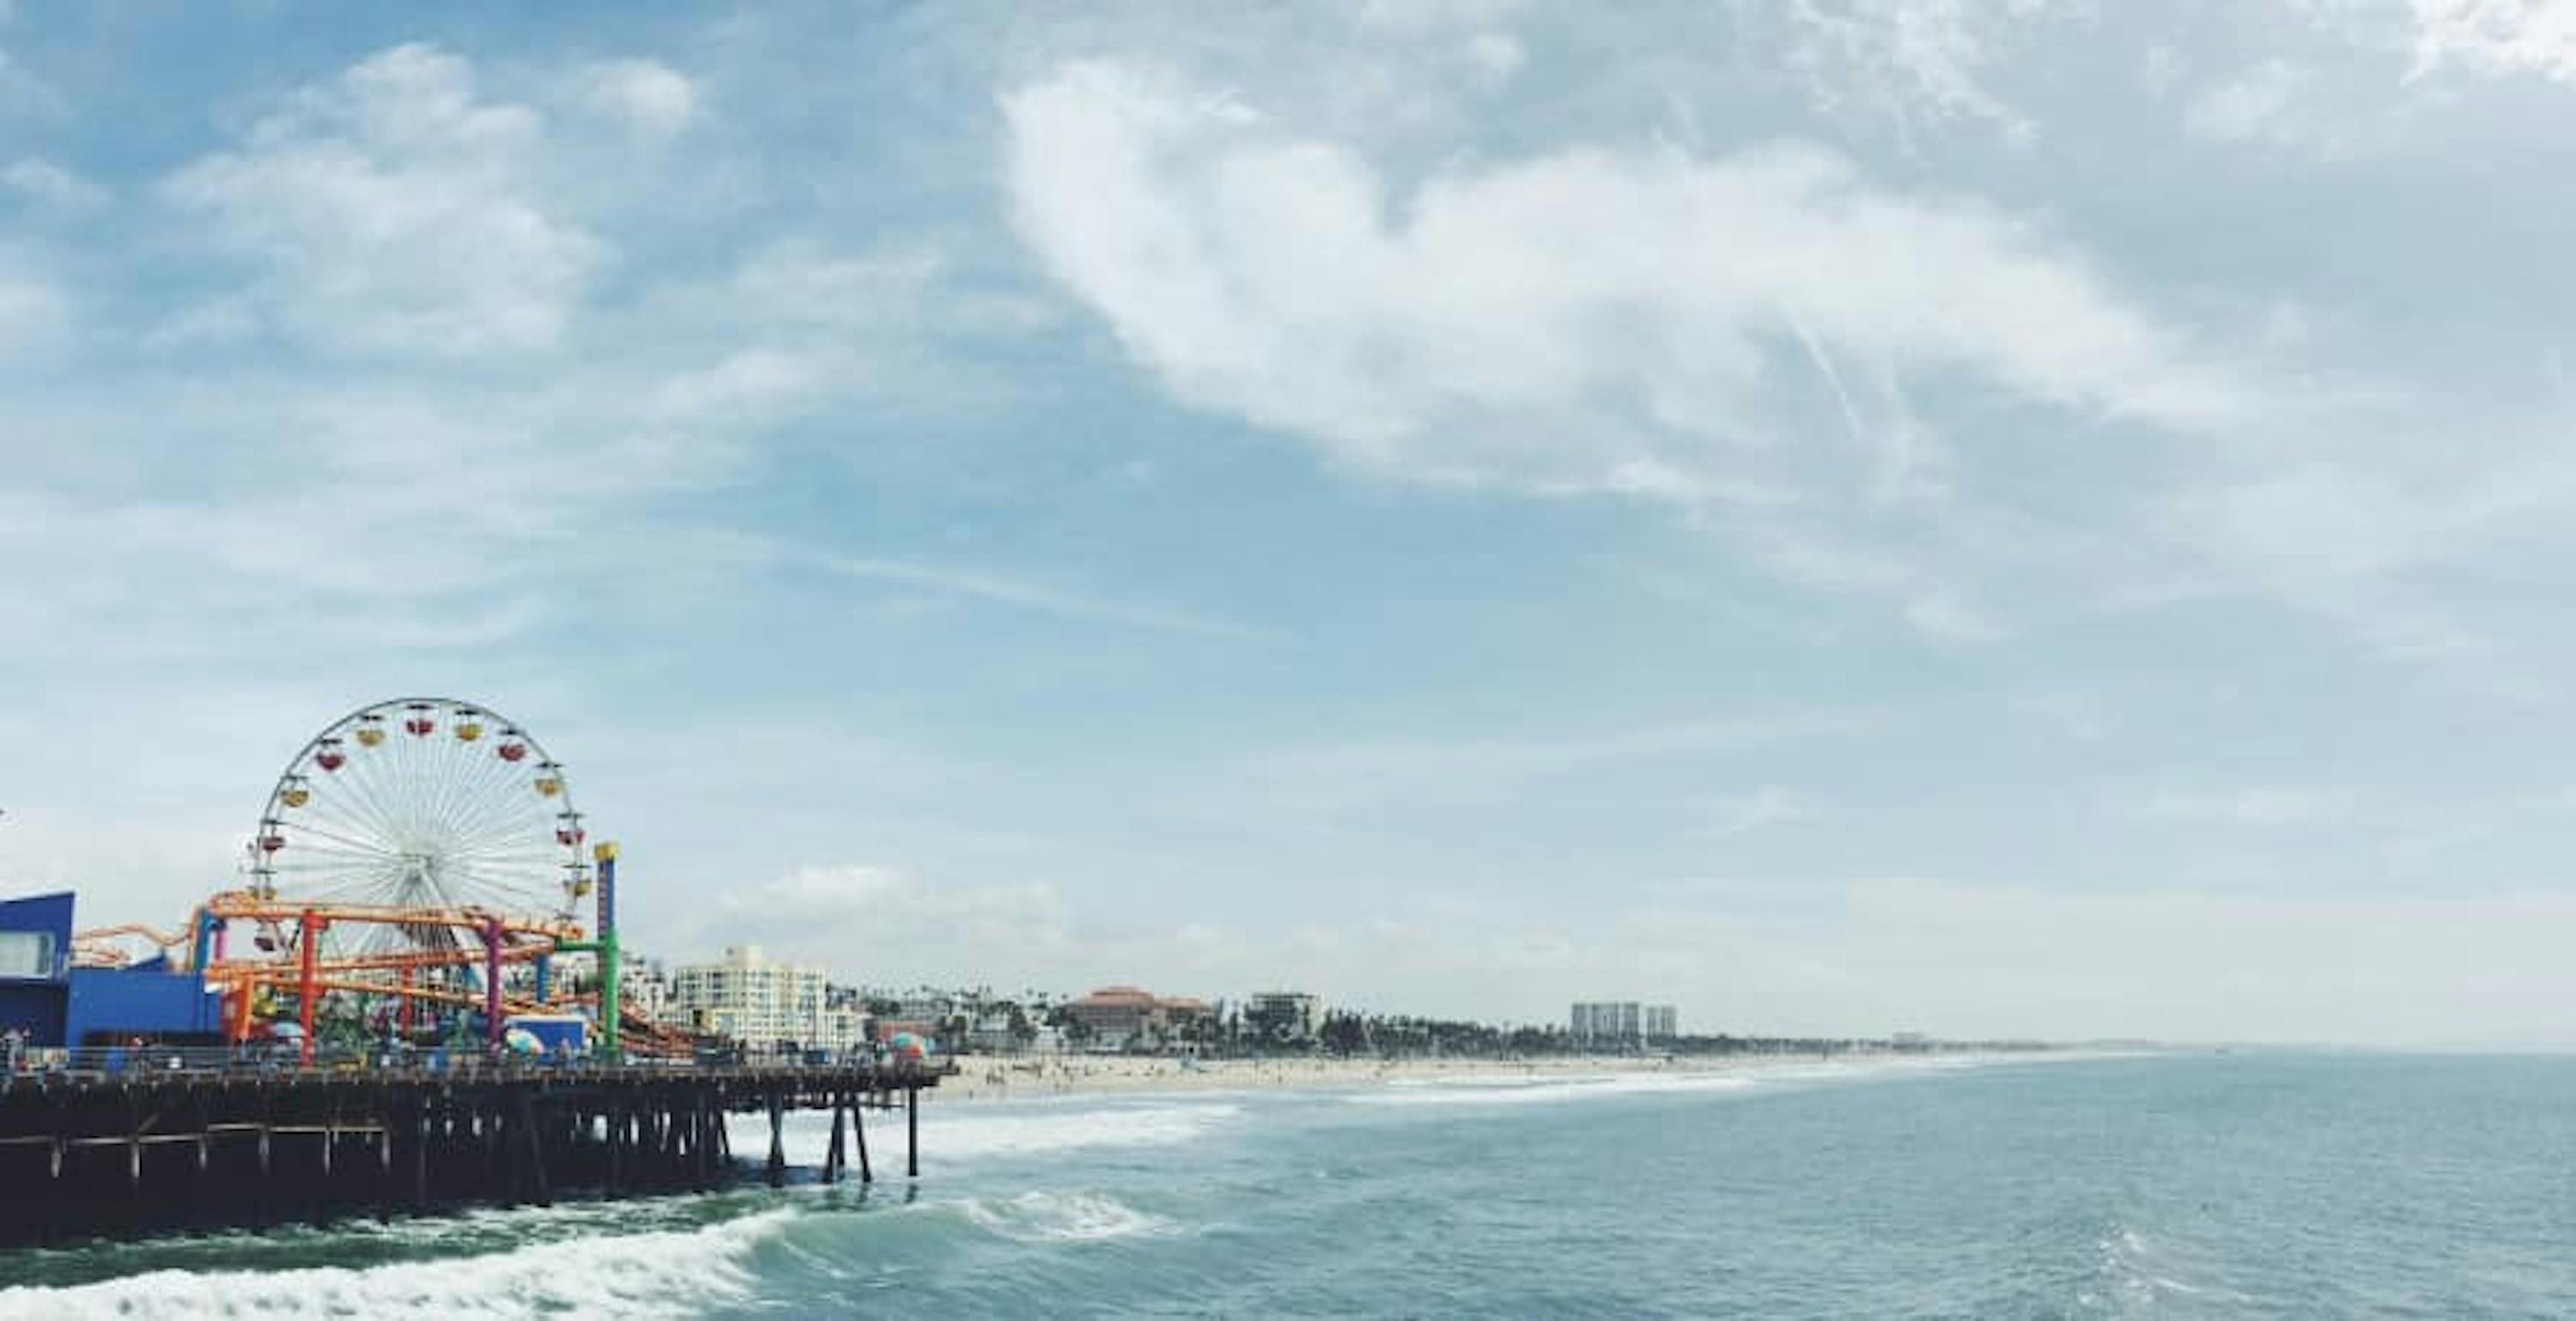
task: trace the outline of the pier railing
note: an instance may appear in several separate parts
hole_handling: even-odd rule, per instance
[[[145,1079],[174,1077],[269,1078],[360,1075],[411,1080],[448,1077],[459,1081],[550,1076],[571,1079],[783,1074],[852,1070],[892,1080],[953,1076],[955,1062],[880,1059],[867,1052],[777,1051],[723,1051],[686,1058],[631,1058],[613,1061],[590,1056],[531,1055],[471,1048],[360,1049],[319,1045],[310,1064],[293,1044],[262,1043],[238,1046],[121,1046],[22,1050],[14,1059],[0,1062],[0,1089],[63,1080]]]

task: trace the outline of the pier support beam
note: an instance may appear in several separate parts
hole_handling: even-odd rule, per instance
[[[831,1130],[828,1148],[821,1176],[822,1182],[828,1185],[838,1183],[845,1160],[844,1113],[845,1107],[843,1094],[834,1093],[831,1111]]]
[[[905,1089],[905,1100],[907,1131],[907,1178],[917,1178],[919,1173],[918,1162],[918,1105],[919,1089],[917,1085],[908,1085]]]
[[[863,1117],[866,1108],[864,1095],[854,1098],[850,1116],[852,1132],[858,1157],[862,1185],[872,1184],[873,1178],[864,1130]]]
[[[773,1090],[768,1097],[768,1107],[771,1135],[771,1144],[767,1167],[767,1180],[774,1187],[784,1183],[785,1161],[783,1146],[783,1097]]]
[[[522,1132],[535,1203],[540,1207],[551,1207],[552,1201],[544,1154],[543,1130],[536,1121],[531,1101],[523,1094],[518,1100],[512,1127]]]

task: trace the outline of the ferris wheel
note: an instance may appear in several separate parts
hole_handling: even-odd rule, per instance
[[[373,704],[348,714],[309,740],[283,771],[268,798],[244,862],[252,893],[260,899],[312,905],[361,905],[453,913],[470,909],[498,916],[567,918],[592,885],[582,846],[585,833],[563,769],[524,729],[483,707],[451,699],[407,698]],[[454,948],[468,938],[454,924],[426,919],[418,923],[358,925],[329,942],[335,954]]]

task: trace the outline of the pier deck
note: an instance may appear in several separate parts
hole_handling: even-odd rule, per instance
[[[917,1104],[943,1073],[916,1063],[530,1066],[469,1061],[451,1068],[377,1067],[318,1068],[150,1067],[147,1059],[114,1072],[84,1070],[0,1076],[0,1242],[32,1242],[191,1225],[240,1225],[473,1204],[547,1203],[566,1191],[605,1197],[711,1188],[733,1176],[735,1151],[727,1113],[766,1116],[769,1142],[762,1170],[773,1184],[785,1178],[782,1114],[800,1108],[832,1111],[831,1141],[819,1177],[842,1178],[854,1148],[860,1179],[874,1179],[862,1114],[904,1112],[906,1174],[918,1175]]]

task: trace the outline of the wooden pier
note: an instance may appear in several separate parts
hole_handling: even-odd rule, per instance
[[[727,1115],[766,1119],[767,1151],[743,1150],[772,1185],[787,1177],[782,1118],[788,1110],[830,1110],[832,1135],[818,1177],[827,1183],[846,1178],[854,1154],[860,1181],[875,1179],[863,1115],[902,1113],[904,1173],[918,1176],[918,1103],[942,1072],[913,1063],[496,1067],[476,1061],[455,1069],[152,1069],[140,1061],[120,1071],[0,1075],[0,1242],[27,1243],[205,1225],[225,1226],[402,1213],[469,1204],[547,1204],[563,1194],[606,1197],[712,1189],[736,1176],[736,1135]]]

